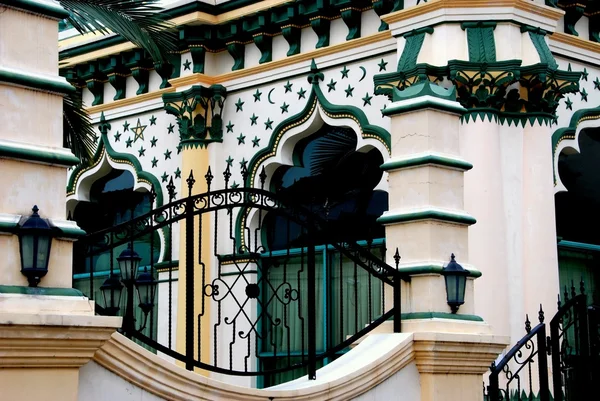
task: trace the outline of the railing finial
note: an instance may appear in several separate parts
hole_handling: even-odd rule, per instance
[[[263,166],[260,174],[259,177],[261,185],[261,189],[264,189],[264,185],[266,181],[267,175],[266,170],[265,172],[265,167]]]
[[[398,247],[397,246],[396,251],[393,257],[395,261],[396,269],[398,269],[400,260],[401,258]]]
[[[545,319],[543,308],[541,303],[540,305],[540,308],[538,313],[538,317],[539,323],[543,323]]]
[[[528,314],[526,314],[525,329],[527,333],[530,333],[531,329],[531,323],[529,319]]]
[[[225,184],[224,189],[228,189],[228,183],[230,178],[232,174],[231,173],[229,163],[223,173]]]
[[[169,196],[169,202],[172,202],[175,198],[176,197],[175,186],[173,182],[173,178],[171,175],[168,185],[166,186]]]
[[[211,183],[214,177],[211,171],[211,167],[209,166],[208,165],[208,170],[205,176],[204,176],[206,180],[207,186],[207,191],[210,192],[210,189]]]
[[[193,174],[193,170],[190,170],[190,172],[189,176],[186,180],[188,187],[190,197],[191,196],[191,192],[193,187],[195,183],[195,180]]]

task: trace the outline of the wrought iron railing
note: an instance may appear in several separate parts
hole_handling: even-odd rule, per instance
[[[489,383],[487,397],[487,401],[508,401],[532,398],[537,386],[540,401],[549,401],[547,348],[546,339],[546,327],[544,321],[544,313],[541,306],[538,315],[539,324],[532,328],[527,315],[525,325],[526,335],[513,346],[509,352],[497,363],[492,363],[490,370]],[[521,398],[524,392],[530,395],[526,398]],[[500,380],[502,377],[502,386]]]
[[[407,279],[395,268],[385,263],[385,246],[369,238],[361,243],[344,239],[343,234],[332,229],[326,218],[273,192],[264,189],[267,177],[264,170],[260,176],[260,188],[229,188],[230,168],[223,173],[225,189],[215,190],[210,187],[214,179],[210,167],[205,177],[205,193],[193,194],[196,183],[192,172],[187,179],[187,197],[177,200],[172,179],[168,186],[169,203],[117,226],[85,236],[77,246],[84,249],[82,260],[89,272],[89,287],[83,289],[91,299],[97,298],[99,269],[106,271],[105,277],[113,278],[112,285],[107,279],[99,289],[105,299],[96,301],[104,312],[120,313],[125,305],[122,333],[154,350],[184,363],[188,371],[197,368],[219,373],[246,376],[263,376],[305,368],[310,379],[315,379],[317,365],[339,354],[357,340],[387,320],[393,320],[394,331],[400,332],[400,280]],[[177,259],[173,239],[179,232],[186,246],[180,248],[183,254]],[[114,279],[125,284],[127,297],[124,302],[115,299],[119,290]],[[138,242],[144,238],[148,255],[137,257]],[[278,359],[276,364],[260,364],[265,355]],[[159,282],[158,294],[147,291]],[[385,305],[386,294],[393,300],[391,305]],[[273,249],[275,241],[286,246]],[[132,269],[128,280],[125,273],[128,266]],[[247,171],[241,171],[247,183]],[[96,266],[102,258],[105,266]],[[174,269],[179,258],[179,270]]]

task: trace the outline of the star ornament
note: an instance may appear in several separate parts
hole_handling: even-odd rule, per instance
[[[134,134],[134,142],[135,142],[139,139],[144,140],[144,136],[143,133],[147,126],[145,125],[141,125],[140,119],[138,117],[137,124],[135,127],[131,128]]]
[[[596,90],[600,90],[600,80],[597,76],[594,82],[593,81],[594,85],[594,89]]]

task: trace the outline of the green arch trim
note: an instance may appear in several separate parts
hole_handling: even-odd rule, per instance
[[[303,110],[278,124],[273,131],[267,147],[257,152],[249,162],[248,170],[249,174],[245,184],[251,186],[255,179],[260,165],[269,158],[275,156],[279,143],[287,131],[306,122],[315,111],[318,104],[327,116],[334,119],[345,118],[349,118],[355,121],[361,130],[360,134],[362,138],[374,138],[383,144],[391,156],[391,136],[389,132],[381,127],[370,124],[368,118],[362,110],[354,106],[348,105],[335,105],[328,101],[318,85],[319,80],[317,79],[312,81],[312,87],[306,104]],[[248,210],[241,209],[236,219],[235,234],[238,246],[243,243],[245,234],[243,230],[247,216]]]
[[[557,171],[554,162],[558,146],[563,140],[572,139],[576,139],[576,133],[578,125],[583,121],[592,120],[600,120],[600,106],[599,106],[595,108],[577,110],[572,116],[568,126],[558,129],[553,133],[552,138],[553,175],[555,186],[557,183]]]
[[[349,118],[355,121],[361,130],[360,135],[364,138],[373,138],[382,143],[391,155],[391,137],[389,132],[381,127],[370,124],[367,117],[364,112],[355,106],[345,105],[335,105],[329,102],[317,84],[313,84],[307,103],[303,110],[297,114],[279,123],[273,131],[267,147],[257,152],[250,161],[248,169],[249,175],[246,184],[250,185],[258,173],[258,168],[264,161],[270,157],[275,156],[279,143],[287,131],[306,122],[314,112],[318,104],[323,110],[327,116],[334,119],[345,118]]]
[[[98,146],[93,158],[93,163],[89,167],[82,164],[77,165],[69,178],[67,186],[67,196],[75,194],[76,187],[79,180],[84,173],[97,166],[102,161],[105,152],[107,157],[118,164],[128,164],[134,168],[137,182],[143,182],[154,187],[156,194],[156,207],[163,206],[163,196],[161,184],[154,175],[143,170],[142,166],[135,156],[129,154],[116,152],[110,144],[106,134],[102,134],[100,138]]]

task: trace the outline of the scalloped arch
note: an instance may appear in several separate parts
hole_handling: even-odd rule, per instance
[[[116,152],[110,144],[105,134],[102,134],[96,151],[93,158],[93,162],[91,166],[85,166],[82,164],[77,165],[69,178],[67,185],[67,200],[72,199],[77,193],[81,180],[85,178],[88,172],[93,171],[104,162],[108,162],[112,165],[119,165],[133,174],[135,182],[135,187],[146,186],[149,190],[152,186],[156,192],[156,207],[163,206],[163,196],[161,184],[153,174],[144,171],[140,163],[134,155]]]
[[[578,110],[572,116],[568,127],[564,127],[556,130],[552,136],[553,170],[555,193],[568,191],[562,182],[558,173],[558,161],[560,153],[564,151],[568,153],[576,152],[580,152],[578,140],[579,140],[579,134],[583,128],[596,127],[600,125],[600,123],[596,120],[600,120],[600,107]]]
[[[388,131],[378,126],[370,124],[367,117],[364,112],[355,106],[347,105],[334,105],[328,101],[317,84],[313,84],[306,105],[302,111],[295,115],[288,118],[277,125],[272,134],[267,147],[257,152],[251,160],[248,166],[249,175],[247,181],[248,186],[254,182],[258,174],[258,169],[267,159],[275,156],[279,145],[285,134],[294,128],[302,125],[308,121],[314,115],[318,107],[328,117],[332,119],[349,119],[354,121],[362,139],[374,139],[381,143],[387,151],[389,156],[391,153],[391,137]]]

